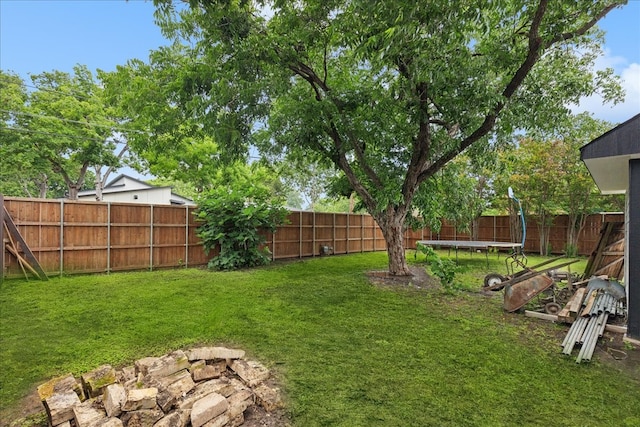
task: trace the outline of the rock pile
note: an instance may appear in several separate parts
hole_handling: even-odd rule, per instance
[[[80,382],[72,374],[53,379],[38,387],[38,393],[45,407],[50,425],[54,427],[188,427],[234,427],[243,425],[245,410],[259,404],[267,413],[283,407],[278,389],[269,383],[270,373],[262,364],[244,359],[245,351],[218,347],[203,347],[184,351],[180,350],[160,357],[147,357],[136,361],[135,365],[116,370],[107,364],[81,376]]]

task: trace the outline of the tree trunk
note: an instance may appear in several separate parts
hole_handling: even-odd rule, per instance
[[[35,180],[38,190],[39,194],[39,198],[46,198],[47,194],[48,186],[48,178],[47,174],[43,173],[41,173]]]
[[[473,219],[471,225],[471,240],[478,241],[479,239],[480,218],[479,216]]]
[[[70,200],[78,200],[78,195],[81,185],[72,184],[68,186],[68,193],[67,198]]]
[[[569,214],[569,220],[567,238],[567,247],[566,249],[567,255],[574,256],[578,255],[578,242],[580,234],[583,230],[586,224],[587,218],[587,214]]]
[[[540,256],[550,255],[552,248],[549,247],[550,229],[552,224],[549,221],[549,217],[546,212],[538,215],[538,220],[539,242],[540,246],[539,251]],[[551,218],[551,222],[553,221]]]
[[[95,172],[95,183],[94,181],[95,186],[96,196],[95,195],[96,201],[102,201],[103,199],[103,187],[104,187],[102,174],[101,173],[101,169],[100,167],[96,167],[94,168]]]
[[[413,274],[410,271],[406,260],[404,244],[404,237],[403,228],[405,216],[396,212],[392,209],[387,209],[380,217],[376,217],[376,221],[380,227],[386,242],[388,256],[389,274],[396,276],[409,276]]]

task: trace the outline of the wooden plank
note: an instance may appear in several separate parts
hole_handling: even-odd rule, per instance
[[[27,267],[36,277],[40,276],[38,272],[23,258],[15,248],[7,244],[6,249],[11,253],[17,258],[23,270],[24,275],[25,273],[25,277],[28,281],[28,277],[23,267]]]
[[[627,332],[627,328],[626,326],[614,325],[606,324],[605,327],[605,331],[616,333],[626,334]]]
[[[38,272],[37,276],[42,280],[48,280],[48,277],[42,269],[38,261],[35,257],[31,251],[29,247],[20,234],[6,208],[3,206],[4,215],[3,222],[7,229],[8,233],[16,240],[20,243],[22,251],[25,255],[26,261]]]
[[[541,319],[556,322],[558,321],[558,316],[556,315],[525,310],[525,316],[528,317]]]
[[[572,318],[576,318],[579,311],[580,311],[586,290],[586,288],[579,288],[574,295],[570,301],[569,311]]]
[[[558,313],[558,321],[568,323],[572,323],[577,316],[577,311],[581,308],[583,297],[584,299],[585,288],[579,288],[576,292],[567,303],[563,309]]]
[[[557,317],[558,321],[565,323],[573,323],[573,319],[570,317],[568,304],[558,313]]]
[[[583,279],[591,276],[594,269],[598,266],[602,256],[602,253],[607,246],[606,242],[607,242],[610,235],[616,223],[609,222],[604,224],[600,232],[600,237],[597,244],[596,248],[591,254],[588,260],[587,265],[584,272]]]
[[[588,317],[596,298],[597,293],[594,291],[592,291],[589,296],[584,309],[582,310],[581,315],[583,317]]]

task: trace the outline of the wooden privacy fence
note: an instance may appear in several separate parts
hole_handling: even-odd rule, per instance
[[[216,252],[205,255],[202,243],[196,234],[198,225],[193,214],[197,207],[135,204],[108,202],[88,202],[40,199],[6,198],[0,198],[26,242],[44,270],[49,275],[88,273],[180,267],[205,265]],[[266,233],[267,244],[274,259],[312,257],[324,254],[323,248],[334,254],[342,254],[387,250],[382,233],[371,216],[360,214],[320,213],[301,211],[291,211],[286,225],[279,227],[275,233]],[[509,218],[504,215],[480,218],[479,240],[511,241]],[[438,235],[428,229],[406,231],[405,236],[405,248],[415,248],[415,241],[425,239],[470,240],[468,234],[458,232],[452,224],[444,224]],[[597,243],[601,225],[611,214],[591,215],[580,238],[579,254],[589,255]],[[567,219],[561,216],[555,219],[551,234],[550,243],[555,252],[562,252],[566,241]],[[3,242],[2,277],[19,276],[21,271],[14,257],[5,251]],[[529,220],[525,251],[538,252],[538,234],[534,223]]]

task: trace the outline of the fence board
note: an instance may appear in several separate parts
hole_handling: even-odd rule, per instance
[[[218,248],[206,255],[197,233],[198,221],[194,214],[198,207],[146,205],[116,202],[77,202],[41,199],[4,198],[3,203],[30,248],[48,275],[97,272],[119,271],[206,265],[209,260],[218,254]],[[331,246],[335,254],[386,250],[384,235],[370,215],[322,213],[292,211],[288,216],[288,223],[278,228],[275,233],[265,232],[266,246],[271,252],[273,259],[282,259],[319,256],[321,246]],[[603,222],[623,220],[623,214],[598,214],[589,216],[579,238],[578,252],[582,255],[589,255],[597,243]],[[509,216],[492,216],[479,218],[478,240],[512,242]],[[414,248],[417,239],[470,240],[470,234],[458,231],[454,224],[444,222],[438,234],[429,229],[406,231],[404,238],[406,248]],[[556,217],[550,233],[550,244],[554,253],[561,253],[565,246],[568,224],[567,216]],[[538,252],[538,232],[535,218],[529,218],[525,251]],[[14,257],[4,252],[3,276],[16,276],[22,274]]]

